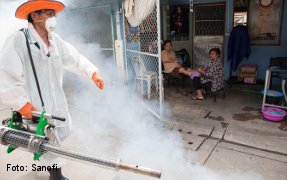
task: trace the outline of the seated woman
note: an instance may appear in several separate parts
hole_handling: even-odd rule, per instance
[[[173,76],[180,78],[180,74],[183,74],[188,76],[192,79],[193,77],[198,76],[201,74],[196,71],[193,71],[193,70],[189,68],[185,68],[181,66],[177,58],[175,53],[172,49],[172,44],[170,40],[166,40],[163,44],[163,49],[161,53],[161,58],[164,66],[165,72],[170,74]]]
[[[224,88],[224,73],[223,68],[220,57],[221,52],[219,48],[212,48],[209,52],[209,57],[211,61],[208,65],[205,66],[205,68],[200,68],[197,70],[200,74],[201,72],[201,77],[194,77],[193,81],[193,85],[196,91],[195,95],[191,99],[198,100],[202,100],[204,99],[203,94],[204,90],[210,90],[213,92],[215,92],[223,88]]]

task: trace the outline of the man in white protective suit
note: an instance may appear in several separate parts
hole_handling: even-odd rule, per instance
[[[2,103],[11,107],[16,107],[19,113],[23,116],[31,119],[32,115],[31,111],[36,110],[40,111],[44,110],[56,116],[67,118],[65,122],[55,121],[56,125],[54,143],[57,144],[68,136],[71,126],[71,121],[68,109],[67,101],[62,87],[63,73],[64,69],[78,74],[88,78],[92,79],[96,86],[102,90],[104,86],[104,81],[99,75],[97,68],[83,56],[78,53],[76,49],[62,39],[56,34],[52,32],[56,26],[56,20],[55,15],[66,7],[60,1],[47,0],[29,0],[17,8],[16,13],[17,18],[28,20],[28,28],[17,31],[5,42],[3,49],[0,53],[0,75],[1,79],[0,84],[0,98]],[[61,180],[66,179],[61,172],[61,168],[64,163],[63,159],[52,154],[46,153],[39,159],[43,166],[48,166],[57,165],[58,169],[54,171],[49,171],[50,175],[50,180]]]

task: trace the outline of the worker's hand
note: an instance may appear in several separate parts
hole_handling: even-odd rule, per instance
[[[27,117],[28,119],[32,119],[32,111],[34,111],[37,109],[29,102],[27,102],[18,112],[23,116]]]
[[[102,78],[95,72],[96,73],[93,73],[92,79],[96,85],[100,90],[103,90],[104,86],[104,82]]]

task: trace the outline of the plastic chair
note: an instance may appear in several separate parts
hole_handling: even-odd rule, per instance
[[[287,77],[283,77],[282,80],[282,85],[281,83],[282,90],[284,97],[285,103],[284,101],[285,105],[287,102],[287,98],[286,89],[286,85]]]
[[[151,96],[151,89],[153,80],[155,83],[156,89],[158,92],[158,74],[155,72],[151,71],[147,71],[143,61],[140,56],[134,56],[132,59],[132,63],[135,73],[135,77],[136,81],[140,81],[141,83],[141,92],[143,95],[143,81],[145,81],[147,82],[147,86],[148,98],[152,97]],[[136,84],[137,86],[137,83]]]
[[[189,54],[187,50],[183,48],[183,49],[180,50],[175,52],[178,60],[179,60],[180,64],[184,67],[188,67],[188,68],[192,66],[192,64]]]
[[[287,69],[287,57],[271,57],[270,60],[269,67],[267,68],[278,68]],[[270,89],[272,89],[273,83],[272,83],[274,78],[280,79],[281,80],[282,73],[276,72],[272,72],[270,83]],[[283,75],[284,76],[286,76],[284,72]]]

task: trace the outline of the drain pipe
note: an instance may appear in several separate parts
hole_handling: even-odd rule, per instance
[[[124,53],[124,49],[123,32],[123,25],[121,19],[123,11],[121,6],[120,8],[120,4],[121,4],[118,0],[118,8],[117,6],[118,11],[115,13],[116,19],[116,34],[117,34],[115,42],[115,54],[117,70],[118,79],[121,84],[122,84],[126,83],[125,70],[125,63],[124,59],[125,59]]]

